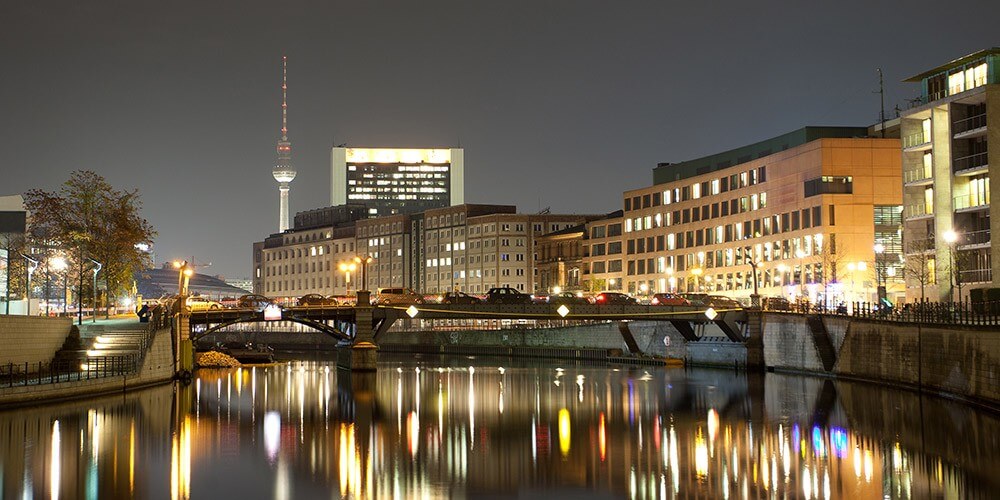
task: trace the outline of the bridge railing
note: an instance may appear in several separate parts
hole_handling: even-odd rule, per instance
[[[1000,326],[1000,302],[995,301],[987,302],[919,302],[902,304],[891,307],[884,304],[861,302],[855,302],[850,315],[856,317],[898,322],[934,324],[955,324],[975,326]]]

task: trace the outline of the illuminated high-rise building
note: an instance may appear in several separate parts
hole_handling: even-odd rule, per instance
[[[277,160],[272,172],[273,177],[279,184],[279,233],[287,230],[289,226],[288,196],[290,182],[296,177],[296,171],[291,163],[291,145],[287,136],[287,57],[283,56],[282,60],[283,64],[282,79],[282,102],[281,106],[282,116],[281,137],[277,144]]]
[[[332,180],[331,205],[362,204],[366,206],[370,217],[398,214],[410,214],[432,209],[464,204],[464,150],[459,148],[422,149],[368,148],[333,147],[331,157]]]

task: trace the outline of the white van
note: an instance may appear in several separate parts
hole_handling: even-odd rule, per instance
[[[403,305],[424,304],[423,296],[407,288],[378,288],[375,303],[379,305]]]

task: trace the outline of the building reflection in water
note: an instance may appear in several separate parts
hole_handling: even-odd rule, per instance
[[[191,386],[166,386],[98,400],[0,412],[0,492],[4,498],[203,498],[215,496],[256,498],[371,497],[470,497],[490,492],[513,495],[555,490],[578,494],[589,491],[630,498],[862,498],[989,497],[1000,488],[999,418],[949,401],[867,385],[772,374],[747,377],[730,371],[605,368],[559,363],[502,364],[490,359],[386,357],[376,374],[348,374],[323,361],[227,370],[201,370]]]

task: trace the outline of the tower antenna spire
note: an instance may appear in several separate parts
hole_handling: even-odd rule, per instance
[[[289,228],[289,217],[288,198],[290,183],[297,175],[291,161],[291,145],[287,135],[287,56],[282,55],[282,76],[281,89],[282,93],[281,110],[282,114],[281,121],[281,137],[277,144],[277,159],[272,172],[273,177],[279,184],[279,232],[283,232]]]
[[[282,60],[283,65],[282,70],[282,126],[281,130],[282,136],[282,140],[287,141],[287,56],[283,55]]]

